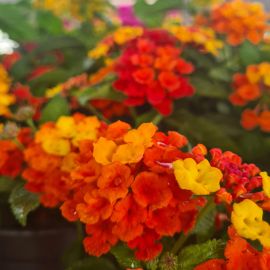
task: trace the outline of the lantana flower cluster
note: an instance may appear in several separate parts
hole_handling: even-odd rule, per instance
[[[125,103],[132,106],[142,105],[148,103],[164,115],[169,115],[172,111],[172,106],[173,100],[193,95],[194,90],[185,76],[193,72],[193,65],[185,60],[181,57],[181,49],[176,47],[176,40],[166,32],[161,30],[154,30],[152,31],[145,31],[144,35],[132,41],[126,46],[116,64],[116,69],[117,79],[113,85],[116,89],[124,93],[127,97]]]
[[[249,250],[252,262],[268,266],[268,248],[270,248],[270,226],[263,218],[263,211],[269,211],[270,193],[270,177],[253,164],[243,163],[241,157],[229,151],[223,152],[218,148],[211,149],[209,159],[207,148],[200,143],[188,151],[184,150],[188,143],[187,137],[171,130],[166,134],[162,132],[152,123],[144,123],[134,130],[128,123],[118,121],[107,125],[95,117],[76,114],[72,116],[62,116],[55,123],[49,122],[42,125],[32,137],[29,128],[22,128],[13,139],[2,138],[0,152],[1,157],[0,174],[13,178],[20,175],[26,180],[26,190],[39,194],[41,203],[47,207],[60,207],[63,216],[71,222],[79,221],[85,224],[86,234],[83,243],[87,254],[98,256],[108,253],[113,246],[120,242],[124,243],[133,250],[138,260],[148,261],[158,256],[163,249],[161,240],[165,237],[172,237],[178,233],[186,234],[191,233],[198,220],[198,214],[208,201],[206,196],[213,195],[217,204],[225,204],[227,211],[227,215],[232,224],[228,232],[230,238],[225,249],[226,260],[210,260],[195,269],[208,269],[210,264],[221,269],[234,269],[229,265],[236,265],[234,248],[241,244],[241,250]],[[264,248],[262,252],[253,249],[244,238],[259,241]],[[14,164],[13,159],[19,160]]]
[[[70,221],[79,220],[86,224],[86,231],[88,235],[84,240],[84,245],[87,252],[92,255],[99,256],[107,252],[119,241],[125,242],[130,248],[135,250],[136,258],[142,260],[149,260],[157,256],[162,250],[160,239],[164,236],[172,236],[176,233],[183,232],[187,233],[194,226],[199,208],[203,206],[206,200],[201,197],[192,198],[192,192],[181,189],[174,175],[172,167],[172,162],[180,157],[199,160],[204,156],[200,155],[183,153],[180,149],[188,143],[185,137],[175,132],[170,132],[166,135],[157,131],[156,127],[150,123],[143,124],[136,129],[131,129],[130,125],[124,122],[118,121],[109,125],[100,133],[100,137],[95,141],[90,140],[82,142],[76,168],[71,172],[69,181],[71,190],[70,198],[61,207],[63,215]],[[199,175],[193,175],[197,179]],[[210,164],[206,169],[210,169]]]
[[[214,55],[218,55],[220,50],[221,49],[222,49],[224,45],[223,41],[217,38],[215,32],[212,28],[204,26],[194,25],[170,25],[169,24],[168,29],[180,42],[186,46],[190,46],[190,45],[196,48],[200,51],[204,53],[209,53]]]
[[[267,22],[269,16],[265,12],[261,3],[252,3],[241,0],[232,0],[224,3],[216,7],[214,7],[210,14],[210,18],[209,22],[211,27],[218,33],[225,35],[228,43],[234,46],[241,44],[243,41],[248,40],[253,44],[257,44],[263,40],[265,31],[268,29]]]
[[[270,113],[269,108],[270,86],[270,63],[265,62],[255,65],[249,65],[246,70],[245,74],[239,73],[235,74],[233,83],[234,91],[229,98],[232,104],[239,106],[244,106],[257,100],[257,106],[253,109],[248,108],[243,111],[242,116],[241,123],[244,128],[250,130],[255,128],[258,126],[262,131],[266,132],[270,132]]]
[[[38,8],[39,8],[52,11],[55,15],[63,17],[71,16],[75,18],[80,21],[84,19],[91,19],[94,17],[95,13],[104,11],[104,6],[106,6],[106,4],[104,0],[96,0],[90,1],[86,3],[83,1],[78,1],[62,0],[58,1],[46,0],[35,0],[34,2],[33,0],[33,5]]]
[[[226,245],[224,255],[225,259],[211,259],[195,267],[194,270],[232,270],[236,269],[241,270],[251,270],[256,269],[261,270],[265,270],[269,269],[270,263],[270,256],[269,249],[265,248],[261,251],[259,251],[253,247],[250,243],[240,236],[233,227],[228,227],[228,233],[229,239]]]
[[[125,103],[130,106],[137,106],[149,104],[163,115],[168,115],[172,112],[174,100],[190,96],[194,94],[194,90],[185,75],[193,73],[193,65],[182,58],[181,54],[182,50],[176,38],[166,30],[156,29],[158,30],[148,30],[141,27],[125,27],[120,29],[106,39],[93,50],[89,52],[89,57],[98,58],[102,56],[109,56],[117,47],[114,45],[121,46],[121,53],[114,63],[114,74],[118,77],[113,85],[115,89],[122,92],[126,96]]]

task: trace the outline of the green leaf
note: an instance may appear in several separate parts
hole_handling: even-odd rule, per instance
[[[11,68],[11,75],[16,81],[20,81],[24,79],[29,75],[32,70],[33,67],[31,65],[29,56],[24,56],[24,57],[15,63]]]
[[[151,260],[146,262],[146,269],[151,270],[156,270],[158,269],[159,261],[159,257],[157,257]]]
[[[137,0],[135,5],[134,7],[136,15],[145,23],[149,26],[157,26],[161,24],[165,14],[170,10],[175,10],[175,9],[183,7],[183,1],[179,0],[169,0],[171,1],[157,0],[153,5],[147,4],[145,0]]]
[[[149,122],[153,122],[153,121],[159,114],[155,111],[157,110],[151,110],[145,113],[141,113],[137,115],[133,115],[133,119],[134,118],[136,122],[136,126],[138,126],[143,123]]]
[[[47,89],[60,83],[61,83],[71,77],[69,73],[70,72],[64,69],[58,68],[51,71],[45,73],[33,79],[29,82],[29,84],[32,90],[33,95],[38,96],[44,96],[45,93]]]
[[[106,84],[99,86],[85,89],[85,90],[75,93],[75,95],[78,99],[81,105],[85,105],[89,100],[98,99],[102,99],[118,101],[122,101],[124,98],[123,94],[113,89],[110,85],[111,84]]]
[[[70,114],[70,110],[69,105],[67,101],[64,97],[59,96],[55,96],[54,98],[49,101],[42,111],[41,115],[41,119],[40,122],[42,123],[50,121],[55,121],[61,116]]]
[[[120,265],[125,268],[137,268],[142,267],[139,261],[136,260],[134,256],[133,251],[129,249],[126,245],[122,244],[119,244],[117,245],[111,249],[111,252],[114,256]]]
[[[202,143],[209,147],[219,147],[224,150],[228,150],[238,152],[238,145],[229,135],[230,130],[228,130],[228,126],[223,124],[222,122],[216,122],[207,115],[203,116],[195,115],[187,111],[181,109],[175,112],[172,117],[162,120],[178,130],[179,132],[188,137],[193,144]]]
[[[211,201],[203,208],[202,208],[198,218],[198,221],[194,230],[193,231],[196,235],[197,241],[199,242],[203,242],[212,237],[214,233],[215,223],[216,208],[216,204]]]
[[[39,206],[39,199],[38,195],[35,194],[28,191],[24,188],[24,183],[19,183],[19,184],[15,186],[11,193],[9,198],[9,202],[11,207],[11,209],[15,217],[19,222],[21,225],[25,226],[26,224],[28,214]]]
[[[63,33],[63,24],[59,18],[52,13],[48,11],[42,10],[38,10],[37,15],[37,23],[40,29],[46,34],[50,34],[55,35]]]
[[[39,40],[39,45],[34,51],[33,49],[33,53],[38,53],[51,51],[56,50],[75,49],[80,51],[81,50],[85,50],[85,48],[82,42],[75,38],[70,36],[66,36],[62,35],[62,36],[47,37]]]
[[[67,270],[117,270],[117,269],[113,264],[112,262],[104,258],[89,257],[82,260],[76,262],[71,266],[66,269]]]
[[[240,46],[239,50],[239,54],[241,62],[246,66],[250,65],[251,64],[255,64],[261,62],[260,52],[259,51],[258,46],[254,45],[247,41]]]
[[[212,69],[209,72],[209,74],[210,78],[220,81],[230,82],[232,79],[232,77],[227,68],[223,67],[216,67]]]
[[[196,92],[196,95],[207,97],[216,98],[220,98],[224,99],[227,98],[228,95],[226,89],[224,88],[224,84],[220,84],[216,82],[216,83],[209,81],[209,79],[194,75],[194,76],[191,77],[191,83],[194,87]]]
[[[21,42],[37,39],[38,33],[34,26],[31,22],[31,19],[33,14],[32,10],[20,5],[8,4],[0,4],[0,29],[5,32],[9,35],[11,39]]]
[[[183,53],[183,57],[190,61],[195,65],[197,71],[200,68],[205,69],[209,69],[216,65],[216,61],[214,57],[213,59],[213,56],[209,54],[203,54],[201,53],[197,50],[193,48],[189,47],[190,48],[186,48]]]
[[[179,265],[178,270],[193,270],[195,266],[196,266],[210,259],[219,258],[223,258],[224,250],[226,243],[224,242],[225,241],[213,239],[215,240],[210,240],[202,244],[191,245],[183,249],[180,253],[178,259],[179,257]]]
[[[1,176],[0,179],[0,192],[7,192],[11,191],[16,184],[17,184],[16,180],[3,176]]]
[[[263,136],[261,132],[257,131],[250,131],[248,132],[243,130],[243,132],[239,138],[239,145],[241,148],[241,156],[244,156],[246,161],[255,162],[260,165],[263,164],[269,164],[270,148],[269,142],[269,138]],[[266,169],[269,169],[269,165],[267,166],[268,168]]]

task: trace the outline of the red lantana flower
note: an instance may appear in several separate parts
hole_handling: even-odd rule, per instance
[[[159,30],[145,31],[144,35],[135,39],[128,43],[121,56],[116,63],[116,71],[118,78],[114,85],[116,89],[124,93],[127,97],[125,103],[132,106],[142,105],[148,103],[164,115],[169,115],[172,111],[172,106],[173,100],[193,95],[194,90],[187,80],[184,76],[193,72],[193,66],[181,58],[181,50],[176,48],[176,39],[165,31]]]

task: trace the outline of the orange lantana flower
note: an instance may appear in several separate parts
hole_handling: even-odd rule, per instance
[[[150,205],[152,209],[156,209],[166,207],[169,203],[172,198],[172,193],[169,187],[169,183],[167,178],[158,175],[154,173],[148,172],[143,172],[138,174],[132,186],[132,191],[133,189],[135,199],[141,206],[145,207]]]
[[[112,203],[116,201],[118,199],[123,198],[127,195],[129,186],[130,186],[133,180],[133,176],[131,175],[131,171],[129,167],[121,164],[121,163],[116,162],[102,167],[102,169],[100,177],[98,178],[97,185],[99,188],[100,195],[105,197],[106,198]]]
[[[222,4],[216,7],[212,10],[211,17],[211,24],[215,31],[222,34],[226,34],[228,43],[232,45],[238,45],[242,43],[246,39],[255,44],[257,44],[263,39],[264,33],[267,28],[267,16],[263,9],[262,4],[258,3],[250,3],[240,0],[234,0]]]

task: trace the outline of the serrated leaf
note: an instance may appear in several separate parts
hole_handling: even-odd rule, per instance
[[[111,252],[114,256],[120,265],[125,268],[137,268],[141,267],[141,266],[140,262],[135,259],[133,251],[129,249],[126,245],[122,244],[119,244],[117,245],[111,249]]]
[[[261,60],[260,53],[258,47],[259,46],[254,45],[247,41],[240,46],[239,50],[239,54],[241,62],[246,66],[253,64],[259,63]]]
[[[42,123],[50,121],[55,121],[61,116],[70,114],[70,110],[69,105],[67,101],[64,97],[59,96],[55,96],[55,97],[48,102],[48,103],[44,108],[41,113],[41,118],[40,122]]]
[[[96,87],[88,88],[82,91],[75,94],[78,99],[80,103],[80,104],[84,105],[89,101],[95,99],[104,99],[118,101],[122,101],[124,98],[123,94],[122,94],[111,88],[110,84],[106,84],[101,86]]]
[[[224,242],[225,241],[213,239],[215,240],[210,240],[202,244],[198,244],[189,246],[183,249],[180,253],[178,257],[179,261],[179,265],[178,269],[181,270],[193,270],[195,266],[210,259],[219,258],[223,258],[224,254],[224,250],[226,243]]]
[[[12,190],[17,183],[16,180],[6,177],[2,176],[0,178],[0,192],[8,192]]]
[[[117,269],[113,264],[112,262],[104,258],[89,257],[82,260],[76,262],[71,266],[66,269],[67,270],[117,270]]]
[[[19,184],[15,186],[11,193],[9,198],[9,202],[11,207],[11,209],[15,217],[19,222],[21,225],[25,226],[26,224],[28,214],[39,206],[39,199],[38,195],[35,194],[28,191],[24,188],[24,184],[20,183]]]

